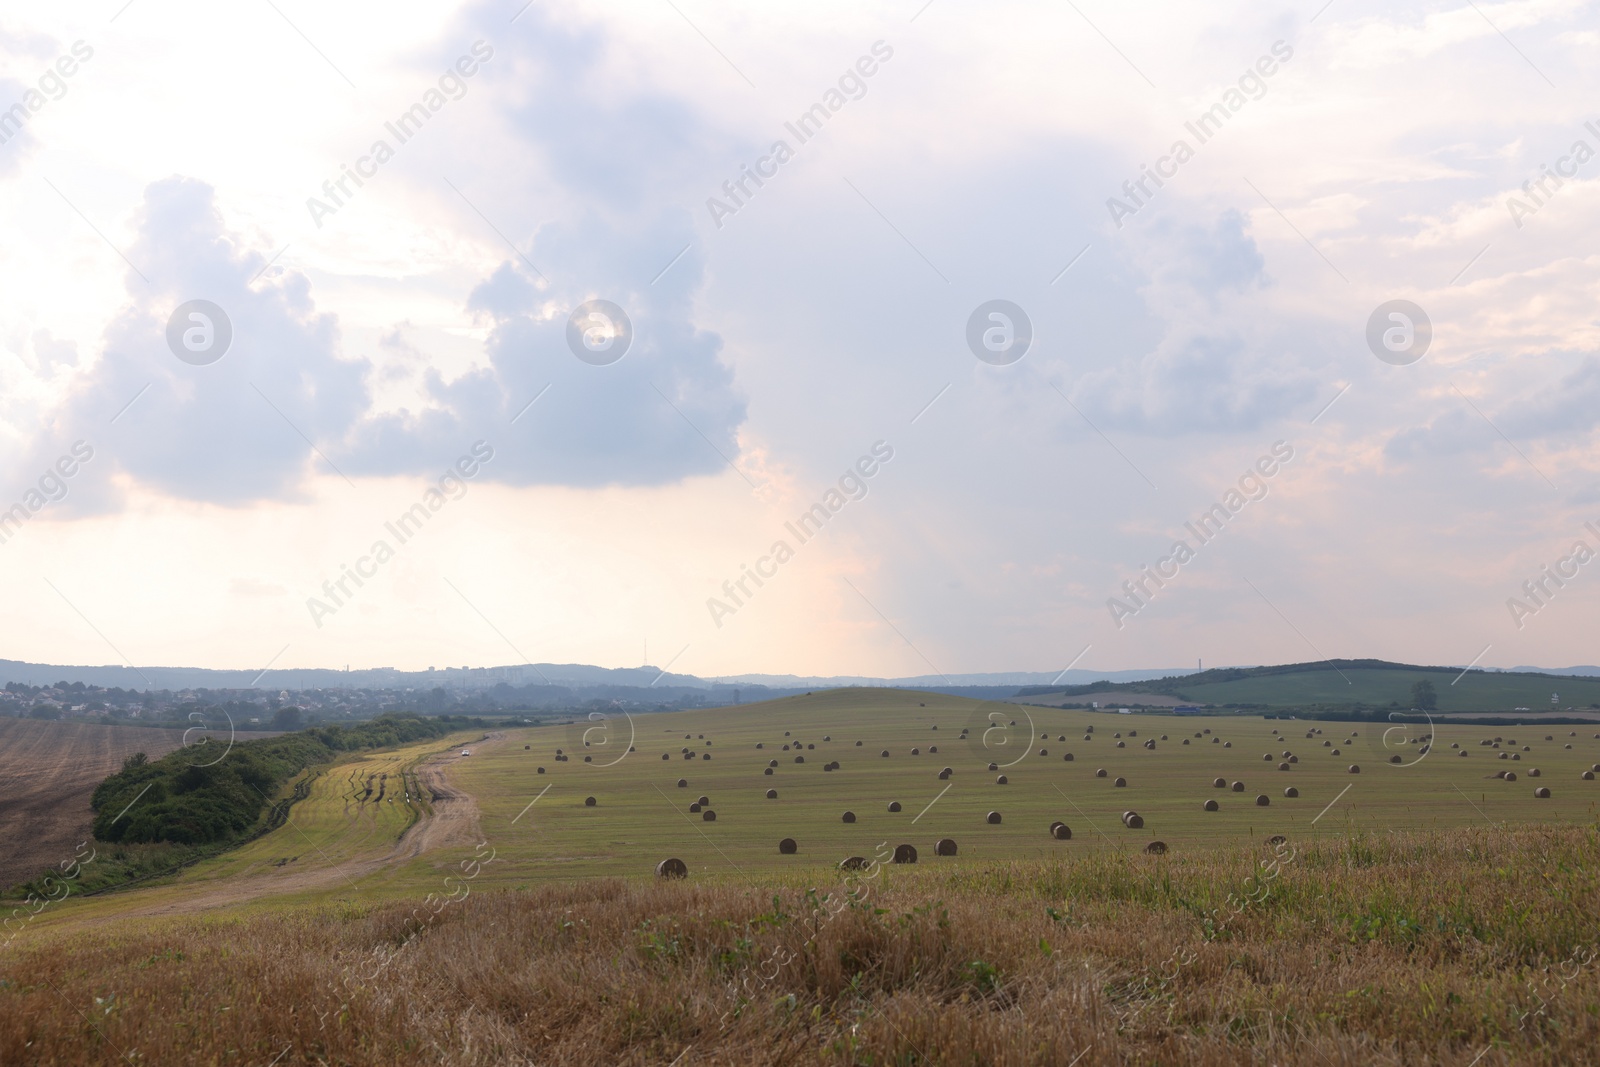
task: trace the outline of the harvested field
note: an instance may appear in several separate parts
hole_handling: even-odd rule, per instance
[[[1600,968],[1588,964],[1600,894],[1593,829],[1523,827],[1372,835],[1163,855],[1102,852],[1074,860],[985,863],[966,867],[894,866],[749,884],[735,877],[587,881],[472,894],[432,916],[409,903],[332,902],[286,914],[256,913],[229,920],[184,916],[148,924],[43,932],[0,961],[0,1063],[114,1065],[135,1048],[141,1063],[340,1064],[1068,1064],[1159,1064],[1486,1065],[1592,1063],[1599,1032]],[[1277,857],[1276,876],[1263,875],[1262,856]]]
[[[88,838],[93,816],[89,804],[94,789],[106,777],[120,768],[126,758],[142,751],[152,760],[181,746],[182,730],[0,718],[0,891],[73,857],[76,845]]]

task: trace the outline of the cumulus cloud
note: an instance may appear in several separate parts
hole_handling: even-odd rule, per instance
[[[315,309],[305,277],[291,272],[269,283],[254,279],[266,262],[226,228],[209,184],[176,176],[150,184],[146,190],[128,260],[137,266],[125,276],[130,301],[106,328],[103,353],[56,419],[58,431],[93,440],[106,464],[176,497],[228,504],[292,495],[317,457],[311,443],[336,456],[335,444],[367,405],[363,364],[338,358],[335,321]],[[203,367],[181,362],[167,346],[167,321],[177,306],[192,299],[207,299],[222,308],[232,325],[232,343],[221,360]]]

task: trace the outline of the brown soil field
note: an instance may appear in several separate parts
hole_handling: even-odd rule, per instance
[[[0,888],[15,884],[73,857],[76,845],[89,838],[93,815],[90,806],[91,794],[103,779],[120,768],[125,758],[142,751],[152,760],[181,746],[182,730],[0,718]]]

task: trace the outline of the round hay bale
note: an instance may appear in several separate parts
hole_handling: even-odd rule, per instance
[[[1061,821],[1057,820],[1050,824],[1050,832],[1053,834],[1057,826],[1065,825]]]
[[[1290,787],[1284,789],[1284,796],[1287,798],[1298,798],[1299,794],[1297,787]]]
[[[1286,762],[1279,762],[1277,769],[1280,771],[1286,772],[1291,769],[1290,764]]]
[[[1008,777],[1003,774],[996,777],[996,785],[1004,785],[1008,784]]]
[[[1113,736],[1119,739],[1123,736],[1121,732],[1115,732]]]
[[[1466,757],[1470,754],[1465,750],[1463,750],[1458,753],[1462,757]]]
[[[858,740],[859,741],[855,742],[855,747],[861,747],[863,746],[863,742]]]
[[[999,825],[1002,821],[1002,817],[1000,813],[996,811],[990,811],[986,817],[986,823],[992,825]]]
[[[698,797],[698,803],[703,807],[708,806],[710,802],[708,796],[701,795],[703,796]]]
[[[1143,742],[1143,747],[1149,750],[1155,750],[1157,746],[1154,738]]]
[[[831,742],[831,735],[825,735],[823,740],[826,742]]]
[[[794,757],[794,763],[799,764],[803,764],[805,761],[805,757],[802,755],[798,755]]]
[[[778,850],[780,854],[789,855],[796,854],[798,849],[797,842],[792,838],[783,838],[778,844]]]
[[[994,762],[988,764],[987,770],[994,771],[998,770],[998,764]]]
[[[777,789],[767,789],[765,795],[766,799],[777,799],[778,797]]]
[[[897,813],[902,811],[902,805],[897,801],[893,801],[888,806],[887,810],[892,813]]]
[[[1157,840],[1147,843],[1143,850],[1145,853],[1158,855],[1165,854],[1168,850],[1168,846],[1162,841]]]
[[[1582,780],[1589,781],[1595,780],[1595,773],[1592,771],[1585,771],[1581,773]]]
[[[1107,771],[1103,768],[1098,768],[1095,772],[1095,777],[1099,778],[1103,778],[1107,777]]]
[[[716,813],[710,809],[705,809],[702,813],[702,817],[703,821],[710,822],[716,820]]]
[[[1299,763],[1298,757],[1294,755],[1289,755],[1287,762],[1291,764],[1291,765]]]
[[[1549,788],[1540,786],[1534,790],[1534,797],[1541,799],[1547,799],[1551,797],[1551,792]]]
[[[938,746],[930,746],[929,751],[930,754],[938,754]]]
[[[1182,739],[1182,745],[1186,746],[1190,744],[1190,740],[1187,738]]]
[[[1238,793],[1241,793],[1245,791],[1245,787],[1243,781],[1234,781],[1231,785],[1231,791]]]
[[[1532,768],[1527,772],[1530,777],[1540,777],[1542,772],[1539,768]]]
[[[682,860],[675,858],[667,858],[659,862],[655,869],[657,878],[687,878],[688,868]]]
[[[1265,843],[1269,847],[1275,847],[1287,843],[1287,839],[1284,835],[1276,834],[1267,838]]]
[[[916,864],[918,857],[917,850],[907,842],[896,846],[893,855],[892,862],[896,864]]]
[[[936,855],[941,856],[953,856],[957,855],[957,844],[953,839],[943,838],[936,843],[934,850]]]
[[[779,762],[776,758],[769,761],[768,767],[775,768],[779,766]]]
[[[1257,806],[1265,807],[1270,805],[1270,799],[1266,794],[1261,794],[1256,797],[1255,802]]]
[[[1072,832],[1069,826],[1064,823],[1058,822],[1051,827],[1051,836],[1056,840],[1070,840],[1072,836]]]
[[[758,742],[755,746],[756,749],[759,750],[764,748],[764,743]]]
[[[1223,743],[1223,748],[1232,748],[1231,740]]]
[[[584,805],[587,807],[593,807],[597,806],[597,799],[593,796],[589,796],[585,798]]]
[[[1124,820],[1125,826],[1130,829],[1142,829],[1144,826],[1144,821],[1141,816],[1136,813],[1128,813]]]
[[[1066,735],[1062,734],[1058,736],[1058,741],[1065,742],[1065,736]]]
[[[1348,773],[1355,774],[1360,773],[1360,769],[1359,765],[1353,764],[1348,767]]]
[[[1336,756],[1341,755],[1341,750],[1337,748],[1331,749],[1331,755]],[[1465,754],[1463,751],[1463,755]]]
[[[702,806],[698,803],[691,803],[689,806],[689,811],[691,814],[696,813],[700,813],[702,810]]]
[[[710,753],[702,753],[701,756],[702,760],[708,761],[712,758]]]
[[[950,776],[951,772],[949,768],[945,768],[940,771],[936,777],[940,780],[947,780]]]
[[[687,780],[681,777],[677,782],[677,788],[687,788],[688,784]]]
[[[531,750],[531,745],[526,745],[524,746],[525,750]]]
[[[839,869],[850,871],[867,869],[868,862],[864,857],[856,856],[851,856],[840,862]]]
[[[664,752],[661,757],[663,761],[670,760],[670,754]]]
[[[914,746],[911,750],[910,755],[917,756],[921,754],[920,749]]]
[[[542,766],[537,768],[537,774],[546,774],[546,769]]]
[[[1125,748],[1126,743],[1122,741],[1117,741],[1116,746],[1118,748]]]
[[[1204,805],[1204,810],[1208,812],[1215,812],[1220,810],[1220,806],[1217,801],[1213,799],[1208,799]]]
[[[1273,758],[1270,753],[1263,753],[1263,761],[1271,761]]]
[[[592,756],[588,755],[584,756],[584,763],[592,763]]]
[[[1505,781],[1517,781],[1517,776],[1514,771],[1506,771],[1504,777]]]
[[[1600,764],[1595,764],[1591,766],[1590,770],[1600,775]]]
[[[1228,784],[1225,778],[1214,778],[1212,785],[1216,788],[1227,788]]]
[[[764,775],[770,776],[774,774],[774,768],[768,767],[763,770]]]
[[[557,748],[554,753],[559,756],[563,754],[563,749]]]
[[[880,754],[881,758],[889,758],[890,754],[889,750],[882,750]]]
[[[1049,751],[1045,748],[1040,748],[1037,753],[1041,756],[1047,756]]]
[[[846,810],[842,815],[842,822],[848,824],[852,824],[856,822],[856,817],[854,812]]]
[[[1069,752],[1063,755],[1063,762],[1073,762],[1074,758],[1073,754]]]
[[[1113,785],[1119,788],[1126,787],[1127,783],[1126,779],[1122,777],[1119,777],[1114,780]]]

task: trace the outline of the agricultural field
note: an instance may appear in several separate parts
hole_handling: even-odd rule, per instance
[[[1517,730],[1413,726],[1060,711],[894,690],[835,690],[758,705],[478,731],[356,757],[303,775],[283,790],[299,797],[285,826],[156,884],[52,904],[0,947],[0,1063],[117,1063],[134,1050],[151,1063],[1063,1063],[1567,1063],[1586,1057],[1600,1035],[1596,855],[1598,730]],[[685,878],[657,878],[658,863],[681,860]],[[900,845],[916,849],[915,864],[889,861]]]
[[[92,817],[89,801],[94,788],[134,753],[143,752],[154,759],[181,746],[183,731],[28,719],[0,718],[0,891],[73,857],[77,845],[88,838]]]

